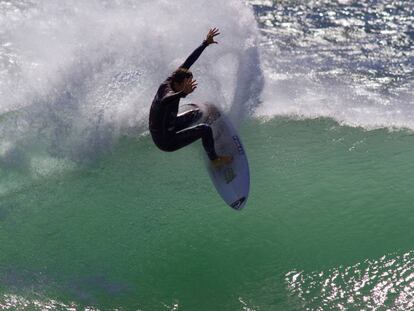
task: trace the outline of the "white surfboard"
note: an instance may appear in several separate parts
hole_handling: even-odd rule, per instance
[[[211,179],[216,189],[224,201],[233,209],[240,210],[245,207],[249,193],[250,181],[249,167],[245,151],[238,133],[230,121],[215,105],[206,103],[204,104],[188,105],[189,109],[199,108],[202,114],[200,118],[193,123],[197,124],[204,123],[208,124],[212,127],[215,144],[216,153],[219,155],[230,155],[234,158],[230,164],[215,168],[205,153],[204,154],[205,163]]]

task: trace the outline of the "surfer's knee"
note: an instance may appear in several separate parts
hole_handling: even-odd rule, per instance
[[[212,134],[212,130],[210,126],[207,124],[204,123],[197,125],[196,128],[198,131],[203,133],[204,135],[204,133],[208,134]]]
[[[167,144],[168,143],[164,144],[158,145],[156,146],[161,150],[165,152],[173,152],[177,150],[176,146],[172,144]]]
[[[172,152],[176,150],[175,146],[172,144],[170,139],[166,139],[155,137],[153,137],[153,141],[154,143],[157,147],[159,149],[166,152]]]

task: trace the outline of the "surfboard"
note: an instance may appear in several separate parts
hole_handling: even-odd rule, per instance
[[[231,163],[217,168],[212,165],[207,155],[203,151],[205,164],[210,177],[217,191],[223,200],[231,207],[236,210],[240,210],[245,207],[249,193],[250,183],[250,176],[247,156],[240,137],[237,131],[227,116],[215,105],[208,103],[198,104],[183,105],[185,110],[193,110],[198,108],[201,113],[193,123],[194,124],[206,123],[212,127],[216,152],[219,155],[230,155],[234,158]]]

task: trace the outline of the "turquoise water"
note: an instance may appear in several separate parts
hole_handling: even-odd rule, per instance
[[[2,197],[0,230],[2,294],[52,305],[51,298],[64,305],[93,306],[107,310],[121,307],[125,310],[298,310],[316,305],[305,291],[311,286],[312,275],[346,267],[355,273],[354,265],[369,259],[376,261],[386,254],[402,265],[404,253],[412,260],[413,195],[411,189],[413,181],[411,160],[414,154],[412,133],[404,131],[390,132],[386,130],[366,131],[362,129],[344,127],[326,119],[303,121],[276,119],[267,122],[251,121],[244,124],[241,130],[250,161],[252,180],[252,188],[247,208],[240,212],[232,210],[221,201],[208,178],[197,146],[171,154],[158,152],[147,135],[138,139],[122,138],[111,149],[80,169],[31,184]],[[360,303],[364,300],[349,288],[339,288]],[[414,294],[410,282],[401,277],[409,295]],[[292,275],[302,271],[302,281],[293,282]],[[1,304],[4,308],[10,296],[3,296]],[[407,275],[414,272],[411,265],[405,267]],[[378,285],[385,276],[370,281]],[[365,296],[372,300],[373,294],[369,290]],[[332,307],[339,300],[325,304]],[[381,269],[385,269],[385,264],[376,264]]]

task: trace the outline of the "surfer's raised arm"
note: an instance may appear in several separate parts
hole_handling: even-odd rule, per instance
[[[214,37],[220,34],[218,28],[214,28],[210,29],[207,35],[205,40],[203,42],[197,49],[193,51],[189,57],[186,60],[179,68],[189,69],[195,62],[199,57],[207,46],[211,44],[217,44],[219,43],[214,40]]]
[[[174,104],[180,99],[193,92],[197,88],[197,84],[196,80],[193,80],[193,75],[189,69],[199,57],[206,47],[211,44],[218,44],[214,39],[214,37],[220,34],[218,28],[213,28],[209,30],[206,38],[200,46],[195,50],[191,54],[181,66],[170,76],[159,90],[157,95],[159,99],[162,104],[167,104],[171,103]]]

